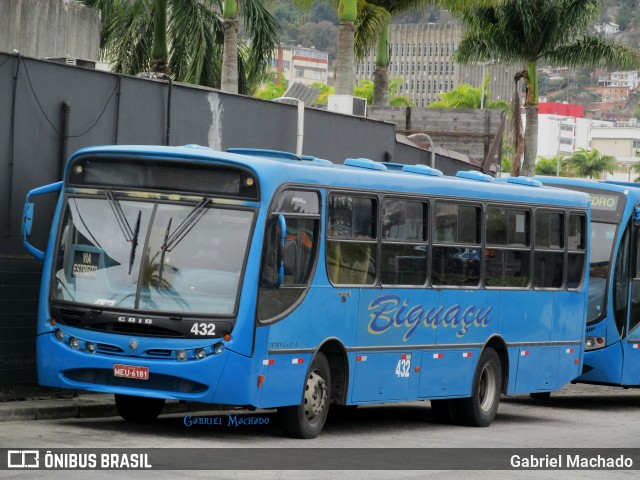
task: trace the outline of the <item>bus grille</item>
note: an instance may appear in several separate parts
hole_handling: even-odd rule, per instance
[[[65,377],[75,382],[94,384],[109,386],[150,390],[157,390],[169,392],[174,392],[190,394],[200,393],[207,390],[207,386],[200,383],[182,378],[162,374],[150,373],[148,380],[140,380],[115,377],[112,370],[108,369],[87,368],[70,370],[64,372]]]
[[[179,332],[165,328],[145,325],[122,323],[105,323],[103,324],[96,324],[88,325],[86,328],[105,332],[122,334],[160,337],[183,338],[183,334]]]

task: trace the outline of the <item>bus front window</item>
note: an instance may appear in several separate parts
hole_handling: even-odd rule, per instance
[[[184,312],[215,315],[231,315],[234,310],[253,219],[253,211],[213,207],[204,201],[197,205],[169,204],[110,198],[72,198],[68,202],[57,249],[52,299],[104,307],[135,309],[153,312]]]
[[[597,222],[591,222],[590,271],[589,298],[588,308],[587,323],[592,322],[598,319],[602,315],[605,310],[607,283],[609,275],[612,250],[613,245],[616,234],[617,225]]]

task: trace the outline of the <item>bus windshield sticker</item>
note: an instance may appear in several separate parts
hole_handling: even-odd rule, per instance
[[[99,254],[95,252],[90,252],[77,249],[74,252],[74,256],[72,270],[72,277],[94,280],[96,278],[99,265]]]
[[[116,302],[114,301],[116,300],[101,299],[97,299],[94,303],[95,305],[102,306],[114,306]]]

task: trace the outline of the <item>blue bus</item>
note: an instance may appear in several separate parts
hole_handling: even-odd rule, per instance
[[[86,148],[69,157],[63,181],[29,191],[23,222],[24,245],[44,263],[37,331],[38,382],[47,386],[115,394],[117,410],[126,421],[155,420],[166,399],[275,409],[285,435],[312,439],[322,430],[330,405],[340,406],[430,400],[433,413],[441,421],[477,426],[488,426],[496,415],[501,395],[558,390],[581,372],[587,295],[589,197],[585,194],[547,187],[529,178],[514,178],[503,184],[480,172],[459,172],[455,178],[423,165],[384,164],[356,157],[337,165],[327,160],[270,150],[232,149],[222,153],[194,145],[181,147],[117,146]],[[46,253],[28,243],[33,221],[33,196],[49,192],[60,192]]]
[[[589,272],[590,280],[583,370],[575,382],[586,383],[630,387],[640,387],[640,259],[638,255],[640,243],[640,184],[608,181],[592,181],[583,179],[543,177],[539,180],[546,184],[586,193],[591,196],[590,243],[590,259]]]

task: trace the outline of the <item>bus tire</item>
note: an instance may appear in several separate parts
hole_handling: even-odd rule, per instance
[[[284,434],[289,437],[307,439],[315,438],[321,431],[325,423],[329,409],[329,403],[331,396],[331,381],[329,364],[324,354],[318,353],[315,357],[308,371],[305,381],[303,399],[300,405],[284,407],[278,409],[279,422]]]
[[[501,364],[497,352],[491,348],[486,348],[481,355],[474,376],[471,397],[452,400],[453,415],[457,424],[470,426],[485,427],[489,426],[495,418],[499,405],[501,389]]]
[[[118,413],[124,420],[132,422],[150,422],[156,419],[162,410],[165,402],[165,399],[149,398],[125,395],[115,394],[115,402]]]
[[[455,424],[455,419],[452,410],[452,405],[450,400],[445,399],[443,400],[430,400],[431,405],[432,415],[437,423],[452,425],[450,424]]]
[[[551,393],[552,392],[532,392],[534,393],[530,393],[530,397],[537,400],[545,401],[550,399]]]

